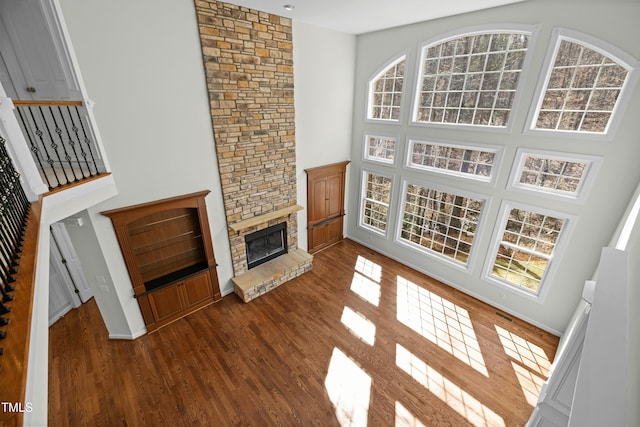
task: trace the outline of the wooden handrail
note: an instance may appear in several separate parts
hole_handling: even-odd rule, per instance
[[[83,102],[79,100],[12,100],[14,106],[22,106],[26,107],[37,106],[82,106]]]

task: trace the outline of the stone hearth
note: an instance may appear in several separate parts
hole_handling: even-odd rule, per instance
[[[280,285],[312,269],[312,264],[313,256],[302,250],[297,249],[293,251],[256,267],[245,273],[232,279],[234,286],[234,291],[244,302],[248,302],[270,291]]]

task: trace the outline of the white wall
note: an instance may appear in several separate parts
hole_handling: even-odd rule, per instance
[[[348,160],[351,155],[352,114],[353,106],[353,78],[355,70],[355,36],[321,28],[294,21],[293,26],[295,106],[296,126],[296,157],[297,193],[298,203],[306,208],[298,213],[299,235],[299,248],[308,249],[306,226],[307,189],[305,169]]]
[[[585,280],[591,279],[598,261],[601,248],[607,244],[640,177],[637,159],[640,155],[638,114],[640,110],[640,98],[637,85],[632,98],[623,113],[621,122],[612,140],[596,140],[584,138],[566,138],[525,134],[523,130],[554,29],[560,27],[584,33],[613,45],[636,58],[640,58],[640,28],[636,22],[640,12],[640,4],[623,0],[604,3],[596,2],[531,0],[517,4],[358,36],[354,113],[354,125],[350,191],[352,196],[349,208],[352,213],[357,212],[359,176],[362,168],[396,174],[396,186],[404,176],[439,183],[489,196],[489,204],[485,206],[484,223],[474,242],[475,249],[479,254],[468,272],[454,268],[444,262],[430,258],[394,243],[392,237],[383,239],[358,227],[356,217],[349,221],[348,233],[354,238],[496,306],[559,335],[563,331],[577,303]],[[481,131],[364,123],[367,80],[386,63],[404,51],[408,51],[405,86],[410,89],[403,102],[405,113],[402,122],[407,124],[421,43],[466,28],[503,23],[537,26],[537,33],[529,50],[531,65],[526,74],[521,99],[512,112],[513,128],[510,132]],[[501,200],[529,203],[579,216],[562,257],[556,261],[557,270],[543,302],[533,301],[515,292],[506,291],[481,278],[484,260],[489,250]],[[457,142],[472,142],[504,146],[504,157],[495,186],[411,171],[401,167],[389,168],[362,162],[362,144],[365,131],[399,136],[403,148],[406,136]],[[604,158],[592,191],[584,204],[563,202],[506,189],[516,151],[520,147],[590,154]],[[399,201],[398,191],[392,211],[397,213]]]
[[[88,95],[95,103],[94,112],[119,193],[115,198],[91,208],[88,212],[111,275],[107,288],[100,287],[96,277],[89,277],[111,337],[133,337],[145,331],[136,301],[132,297],[132,286],[110,220],[99,213],[106,210],[208,189],[212,191],[206,200],[214,247],[218,264],[218,275],[223,295],[232,292],[230,255],[202,60],[193,1],[155,0],[126,1],[60,0],[61,5]],[[126,318],[121,318],[116,307],[111,310],[102,308],[116,305],[119,299]]]

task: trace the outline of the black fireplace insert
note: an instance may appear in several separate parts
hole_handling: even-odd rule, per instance
[[[272,226],[246,235],[245,240],[248,269],[255,267],[279,256],[287,253],[287,238],[286,221]]]

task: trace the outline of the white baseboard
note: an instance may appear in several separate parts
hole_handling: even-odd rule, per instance
[[[147,333],[147,332],[146,328],[143,329],[135,333],[130,335],[124,334],[111,334],[109,335],[109,339],[131,340],[134,340]]]

